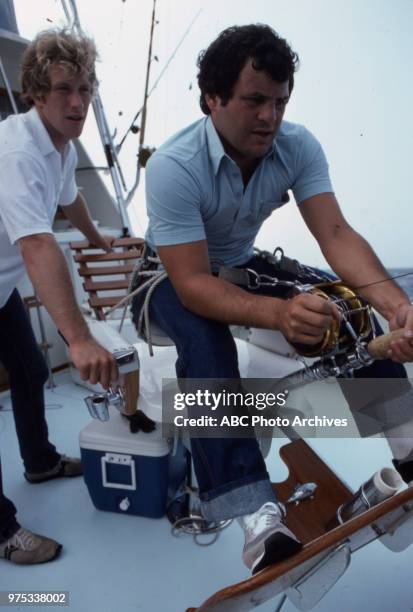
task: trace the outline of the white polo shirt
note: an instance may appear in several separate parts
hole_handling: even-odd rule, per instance
[[[77,154],[72,142],[68,143],[62,155],[56,150],[44,125],[41,120],[34,106],[29,112],[10,116],[0,123],[0,308],[5,304],[26,270],[17,242],[21,237],[42,233],[53,233],[52,226],[58,204],[63,205],[73,204],[78,192],[75,180],[75,170],[77,163]]]

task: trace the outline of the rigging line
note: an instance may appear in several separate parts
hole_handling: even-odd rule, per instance
[[[121,13],[119,23],[119,29],[117,38],[116,43],[116,50],[114,54],[116,58],[113,64],[113,68],[116,73],[119,67],[120,49],[122,37],[124,28],[125,6],[125,2],[121,2]],[[116,78],[113,93],[113,95],[116,99],[118,96],[118,81]]]
[[[158,76],[153,85],[149,90],[147,95],[147,99],[148,99],[158,84],[172,61],[176,55],[177,52],[183,43],[189,32],[202,11],[202,7],[197,13],[188,26],[180,40],[164,66]],[[138,118],[142,112],[144,107],[142,105],[135,115],[131,123],[123,137],[117,147],[118,153],[122,146],[135,122]]]

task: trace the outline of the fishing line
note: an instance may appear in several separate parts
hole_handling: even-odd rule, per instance
[[[413,271],[410,271],[412,272],[405,273],[377,281],[372,282],[361,286],[355,287],[353,287],[354,290],[358,290],[362,289],[378,284],[404,277],[411,275],[413,275]]]

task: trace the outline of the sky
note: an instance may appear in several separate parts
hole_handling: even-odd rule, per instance
[[[170,135],[201,117],[196,80],[196,60],[198,52],[210,43],[222,29],[231,25],[257,22],[268,23],[289,41],[301,60],[294,91],[285,116],[287,120],[306,125],[320,141],[328,158],[335,193],[346,218],[372,245],[387,267],[413,267],[412,229],[413,225],[412,195],[409,189],[413,143],[413,83],[412,78],[413,38],[410,33],[413,20],[413,0],[253,0],[157,0],[153,55],[158,59],[151,64],[151,83],[156,79],[193,19],[198,16],[150,98],[145,142],[148,146],[158,146]],[[82,27],[95,39],[101,58],[98,67],[101,95],[109,124],[118,143],[142,102],[153,0],[76,0]],[[281,245],[288,255],[311,265],[323,265],[324,261],[316,243],[305,226],[292,200],[265,223],[257,239],[258,246],[271,250]],[[16,15],[21,35],[31,38],[41,29],[66,23],[60,0],[15,0]],[[143,177],[129,211],[134,229],[140,236],[146,225]],[[120,156],[128,181],[132,182],[138,138],[132,135],[127,139]],[[91,116],[84,137],[95,163],[104,163]]]

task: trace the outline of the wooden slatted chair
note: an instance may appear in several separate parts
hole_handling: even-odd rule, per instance
[[[107,311],[114,306],[126,295],[129,284],[130,275],[133,271],[136,260],[141,256],[144,245],[144,239],[133,237],[116,238],[112,245],[113,252],[107,253],[98,249],[87,241],[70,242],[70,246],[74,253],[74,260],[78,266],[78,272],[83,280],[83,287],[88,296],[88,302],[98,321],[105,321]],[[125,379],[124,393],[126,401],[126,407],[122,414],[130,419],[131,431],[152,431],[155,425],[152,420],[147,417],[137,407],[139,392],[139,370],[127,373]]]
[[[74,253],[74,260],[78,265],[78,273],[84,279],[83,286],[88,296],[88,301],[98,320],[105,320],[107,310],[115,305],[126,295],[126,291],[129,285],[129,277],[133,270],[136,259],[141,256],[144,244],[143,238],[126,237],[116,239],[112,246],[114,250],[110,253],[100,252],[87,241],[71,242],[70,246]]]
[[[246,612],[279,595],[285,594],[278,611],[287,596],[298,610],[309,610],[313,608],[347,569],[352,554],[378,537],[386,547],[395,552],[403,551],[412,541],[413,525],[413,486],[402,491],[339,526],[335,520],[337,508],[351,499],[354,494],[321,459],[304,440],[296,440],[280,448],[280,455],[290,471],[285,482],[272,484],[279,500],[284,503],[293,492],[295,485],[314,481],[318,486],[314,497],[299,504],[288,506],[287,525],[304,543],[303,549],[287,560],[268,567],[247,580],[218,591],[197,608],[189,608],[186,612]]]

